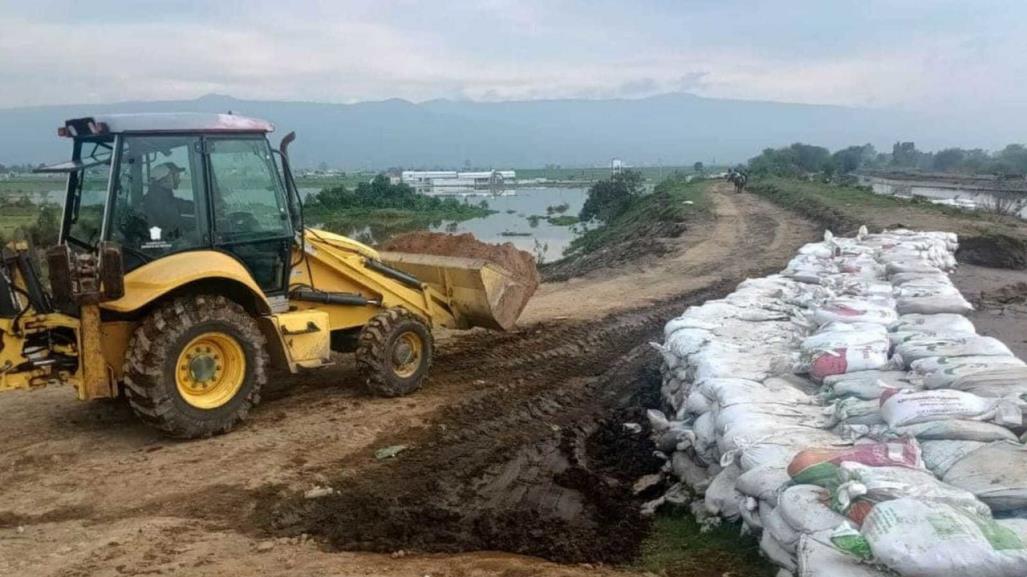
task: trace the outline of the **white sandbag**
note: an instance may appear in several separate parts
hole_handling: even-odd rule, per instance
[[[852,299],[833,299],[814,309],[811,316],[812,320],[820,326],[832,322],[866,322],[889,325],[895,322],[898,316],[894,308],[890,306],[874,303],[868,300]]]
[[[739,500],[737,507],[742,521],[746,528],[752,532],[763,529],[762,521],[759,515],[759,505],[757,500],[751,497],[738,493]]]
[[[959,460],[949,468],[942,478],[944,482],[972,493],[996,512],[1001,512],[1027,509],[1027,449],[1022,444],[1007,441],[992,443],[980,448]]]
[[[704,381],[698,384],[698,389],[713,403],[719,408],[723,409],[738,404],[782,404],[786,405],[811,404],[812,400],[809,396],[794,388],[785,386],[773,386],[772,382],[765,384],[751,380],[723,378]]]
[[[830,494],[825,489],[812,485],[797,485],[788,488],[779,495],[777,510],[792,529],[801,534],[808,534],[820,531],[831,530],[848,522],[847,518],[832,510],[829,506]]]
[[[760,542],[760,548],[764,555],[774,563],[779,566],[791,572],[795,571],[797,567],[794,552],[797,543],[792,547],[793,551],[789,551],[785,546],[776,540],[771,531],[766,528],[766,521],[761,513],[761,519],[764,520],[764,530],[761,535]]]
[[[917,380],[927,389],[952,388],[954,383],[963,377],[1005,368],[1017,368],[1024,369],[1023,375],[1027,375],[1027,369],[1022,361],[1016,357],[990,356],[968,356],[964,357],[927,357],[911,363],[912,379]],[[1011,376],[1015,379],[1021,378],[1021,373],[1013,373]]]
[[[687,316],[683,315],[669,321],[664,328],[664,341],[668,340],[676,331],[683,329],[695,329],[708,331],[712,331],[718,327],[720,323],[713,321],[705,320],[691,316]]]
[[[844,481],[833,493],[832,497],[835,508],[843,512],[848,511],[857,499],[864,500],[876,505],[889,500],[905,497],[914,497],[926,502],[953,505],[984,516],[990,515],[990,509],[971,492],[952,486],[938,480],[930,471],[901,467],[870,467],[859,463],[843,462],[840,466],[840,476]]]
[[[932,271],[924,273],[896,273],[889,276],[889,281],[895,286],[901,286],[907,283],[928,282],[950,282],[949,275],[942,271],[936,269]]]
[[[776,372],[780,372],[781,368],[787,364],[787,357],[783,352],[781,355],[769,354],[765,351],[756,351],[751,347],[743,347],[722,342],[715,341],[710,343],[699,352],[689,357],[693,381],[700,382],[720,378],[740,378],[757,381],[762,381]]]
[[[925,441],[920,444],[924,463],[927,468],[939,478],[943,477],[954,464],[967,455],[986,445],[985,443],[977,441],[947,440],[935,440],[933,441]]]
[[[831,530],[808,535],[801,535],[796,553],[797,563],[797,570],[796,577],[888,577],[888,574],[846,552],[840,550],[830,544],[830,539]]]
[[[917,259],[904,259],[900,260],[896,259],[891,261],[886,264],[886,274],[891,275],[898,273],[914,273],[927,274],[939,271],[939,267],[933,265],[923,260]]]
[[[983,370],[960,376],[950,383],[951,388],[987,397],[1012,397],[1021,398],[1027,385],[1027,367],[1020,365],[994,366],[988,370]]]
[[[700,415],[693,423],[693,431],[696,437],[694,449],[708,463],[716,460],[716,452],[718,438],[715,428],[715,415],[711,412]]]
[[[773,537],[775,542],[781,546],[789,555],[794,555],[797,546],[800,533],[793,528],[785,520],[779,507],[775,507],[770,514],[765,517],[761,516],[761,520],[764,526],[765,532],[770,533]]]
[[[735,490],[735,484],[741,472],[738,466],[734,464],[730,464],[721,470],[706,489],[704,498],[705,508],[710,514],[717,515],[729,520],[736,519],[739,515],[738,504],[741,494]]]
[[[675,452],[671,459],[672,471],[676,477],[698,493],[704,492],[720,469],[719,465],[704,466],[696,462],[685,452]]]
[[[1009,349],[1000,341],[992,337],[976,336],[940,338],[935,337],[913,340],[898,345],[895,352],[902,358],[908,368],[913,361],[930,357],[999,356],[1013,356]]]
[[[937,297],[960,296],[959,290],[950,282],[920,282],[916,283],[910,283],[894,288],[892,292],[893,296],[897,298],[897,308],[900,314],[910,314],[903,311],[903,307],[898,305],[904,299],[918,299],[930,297],[937,298]],[[918,313],[921,314],[935,314],[933,313]]]
[[[943,313],[966,314],[973,312],[974,308],[962,295],[957,292],[953,294],[941,294],[933,296],[905,297],[897,298],[896,309],[899,314],[909,314],[913,313],[926,314],[938,314]]]
[[[852,398],[841,400],[830,406],[825,408],[825,412],[830,414],[833,418],[831,427],[839,423],[872,425],[883,424],[884,420],[880,412],[880,404],[877,399],[867,400]]]
[[[889,426],[893,428],[930,421],[945,420],[968,420],[989,421],[1006,426],[1018,426],[1022,424],[1023,418],[1022,412],[1016,404],[1004,399],[986,398],[960,391],[939,389],[932,391],[901,391],[881,399],[881,415]]]
[[[708,398],[697,388],[690,392],[685,403],[685,408],[687,412],[695,415],[699,415],[711,411],[712,405]]]
[[[1015,532],[998,524],[985,515],[975,515],[964,510],[942,504],[925,502],[910,498],[902,498],[877,505],[866,518],[861,530],[875,560],[904,576],[915,577],[950,577],[960,575],[979,577],[1022,577],[1027,574],[1027,548]]]
[[[898,389],[906,388],[919,389],[919,385],[909,382],[907,373],[903,371],[868,370],[828,376],[824,378],[822,391],[825,397],[829,399],[849,396],[866,400],[879,398],[883,392]]]
[[[892,331],[898,332],[907,331],[918,331],[930,334],[945,333],[957,333],[976,334],[976,330],[972,322],[960,314],[902,314],[897,321],[888,328]]]
[[[671,354],[680,359],[686,357],[695,353],[702,349],[711,339],[713,334],[709,331],[699,329],[683,328],[676,331],[668,338],[664,344]]]
[[[791,480],[785,468],[769,466],[762,466],[745,471],[738,477],[735,487],[740,493],[769,503],[777,507],[778,495],[788,484]]]
[[[897,427],[893,429],[894,433],[901,436],[912,435],[920,441],[939,440],[961,440],[987,442],[1002,440],[1009,440],[1016,441],[1017,437],[1008,429],[1002,426],[987,422],[951,419],[932,421]]]

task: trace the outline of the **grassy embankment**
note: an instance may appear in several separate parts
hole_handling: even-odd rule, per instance
[[[911,200],[875,194],[865,188],[774,177],[761,179],[750,184],[748,190],[808,218],[838,234],[853,234],[860,225],[865,224],[873,231],[889,228],[906,227],[927,230],[943,230],[959,234],[961,246],[958,256],[961,261],[995,267],[1021,269],[1027,268],[1027,222],[1014,217],[935,204],[922,200]]]
[[[710,213],[711,205],[705,194],[709,181],[686,182],[682,175],[672,175],[656,185],[651,193],[633,197],[626,209],[608,222],[589,228],[572,240],[562,259],[540,266],[544,280],[558,281],[581,275],[602,268],[653,257],[666,253],[668,249],[667,239],[676,238],[683,232],[689,219]]]
[[[682,225],[688,217],[708,213],[711,206],[705,194],[708,183],[704,181],[686,182],[683,178],[671,177],[657,184],[651,193],[635,198],[628,209],[610,222],[587,231],[572,241],[567,252],[568,256],[591,252],[646,235],[665,236],[677,236],[683,230]]]

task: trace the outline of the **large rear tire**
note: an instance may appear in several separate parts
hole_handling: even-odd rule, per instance
[[[129,347],[124,368],[126,393],[132,409],[145,422],[177,438],[202,438],[227,432],[246,417],[251,408],[259,403],[261,386],[265,383],[267,359],[264,337],[255,320],[238,304],[222,296],[198,295],[177,298],[157,307],[134,332]]]
[[[371,319],[360,333],[356,355],[358,368],[368,390],[380,396],[393,397],[407,395],[420,388],[428,375],[434,351],[433,339],[429,328],[416,316],[403,308],[391,308],[380,313]]]

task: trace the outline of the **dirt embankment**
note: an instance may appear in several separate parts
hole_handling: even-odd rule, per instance
[[[521,330],[509,333],[472,331],[439,340],[439,358],[426,388],[406,399],[380,399],[363,396],[350,357],[340,356],[335,368],[293,376],[277,374],[248,423],[227,436],[191,442],[172,442],[136,422],[126,407],[113,403],[79,403],[68,390],[58,388],[0,395],[0,480],[0,574],[113,576],[145,574],[204,576],[345,574],[374,576],[440,574],[594,575],[596,571],[506,554],[451,552],[490,549],[525,552],[560,560],[614,561],[631,556],[645,525],[637,516],[629,479],[655,465],[644,456],[645,438],[622,429],[620,419],[639,421],[640,391],[651,393],[654,362],[646,342],[659,336],[663,323],[687,305],[722,294],[745,278],[778,269],[816,232],[813,226],[764,200],[717,191],[713,194],[716,216],[681,238],[676,249],[648,266],[621,267],[561,283],[544,283],[527,308]],[[406,445],[393,459],[375,459],[377,449]],[[306,500],[307,490],[331,486],[335,494]]]
[[[750,191],[772,202],[795,212],[838,234],[851,235],[864,223],[873,231],[901,227],[954,232],[960,235],[960,248],[956,256],[960,262],[982,266],[1023,270],[1027,269],[1027,222],[1014,217],[966,211],[950,207],[943,207],[926,202],[912,201],[874,194],[861,189],[786,179],[772,179],[766,182],[755,182],[748,187]]]

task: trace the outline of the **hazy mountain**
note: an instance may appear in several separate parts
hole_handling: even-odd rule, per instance
[[[696,160],[730,162],[746,160],[768,146],[782,146],[798,140],[834,148],[867,141],[887,150],[895,140],[926,138],[927,147],[939,129],[902,112],[827,106],[703,98],[687,94],[669,94],[642,99],[524,101],[491,103],[439,100],[416,104],[402,100],[341,104],[237,100],[228,96],[211,95],[190,101],[128,102],[104,105],[73,105],[0,109],[0,163],[48,162],[63,159],[69,152],[68,142],[56,136],[56,129],[68,118],[99,113],[177,111],[233,112],[270,119],[279,127],[273,142],[292,129],[299,133],[293,152],[297,166],[315,166],[322,162],[334,167],[352,168],[485,166],[504,167],[532,167],[551,163],[569,166],[605,165],[614,156],[633,164],[690,164]]]

